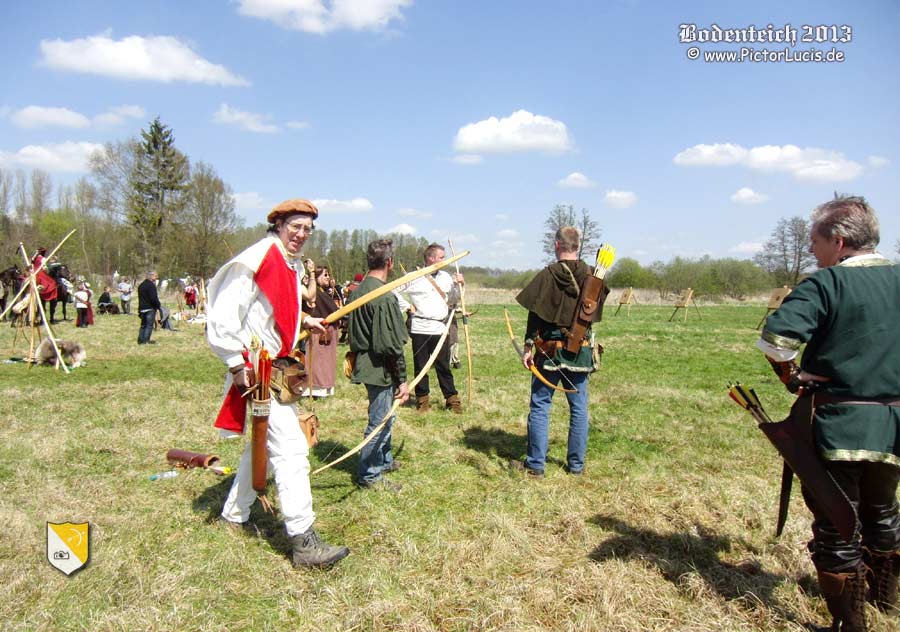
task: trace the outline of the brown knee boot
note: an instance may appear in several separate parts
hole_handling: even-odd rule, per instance
[[[866,632],[867,628],[865,613],[864,609],[865,605],[866,584],[864,566],[850,572],[838,573],[833,573],[818,571],[818,579],[820,587],[825,597],[828,609],[833,618],[831,630],[835,632]]]
[[[462,408],[460,399],[458,394],[454,394],[446,399],[446,408],[452,412],[458,414],[462,414]]]
[[[422,413],[430,411],[430,403],[428,394],[423,396],[418,396],[416,399],[416,411]]]
[[[900,552],[896,551],[888,552],[881,552],[864,549],[864,559],[868,567],[867,578],[869,586],[868,601],[881,611],[896,616],[900,611],[897,607],[898,593],[898,575],[900,575]]]

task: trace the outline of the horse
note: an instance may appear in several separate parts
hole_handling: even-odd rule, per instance
[[[0,272],[0,313],[6,310],[7,300],[12,300],[21,288],[22,282],[22,274],[20,269],[14,265]]]
[[[58,303],[62,303],[62,313],[64,321],[68,320],[66,310],[66,306],[70,298],[70,294],[67,286],[61,279],[71,282],[72,278],[68,266],[60,263],[51,263],[48,267],[48,274],[53,278],[57,285],[57,298],[49,301],[49,316],[51,324],[55,323],[55,311]],[[47,306],[45,301],[45,312]]]

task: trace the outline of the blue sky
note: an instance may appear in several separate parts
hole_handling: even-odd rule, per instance
[[[781,217],[803,215],[837,191],[866,195],[882,220],[882,252],[893,257],[900,230],[900,4],[897,0],[778,2],[624,0],[592,1],[263,0],[170,2],[34,2],[4,2],[0,31],[4,50],[0,76],[0,169],[48,170],[59,183],[85,176],[85,154],[97,144],[134,136],[157,115],[174,130],[177,146],[193,160],[210,163],[235,192],[239,213],[251,225],[285,197],[308,197],[321,206],[320,227],[404,231],[473,251],[468,264],[523,269],[541,266],[541,226],[555,203],[587,208],[619,255],[646,263],[680,256],[750,257]],[[798,42],[680,42],[682,24],[746,39],[748,27],[795,32]],[[778,61],[704,62],[706,53],[743,49],[746,55],[783,54]],[[784,57],[833,51],[844,54],[842,63],[787,61]],[[824,42],[801,42],[804,35],[826,37]],[[690,47],[699,48],[700,59],[688,59]]]

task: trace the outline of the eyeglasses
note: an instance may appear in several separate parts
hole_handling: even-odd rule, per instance
[[[309,234],[314,230],[314,226],[310,224],[300,223],[290,223],[284,225],[293,232],[301,232]]]

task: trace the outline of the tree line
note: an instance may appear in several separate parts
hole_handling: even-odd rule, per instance
[[[266,224],[246,226],[236,213],[233,191],[207,162],[193,162],[176,147],[173,131],[157,118],[135,138],[108,143],[90,157],[90,174],[69,185],[55,186],[49,174],[37,168],[29,173],[0,169],[0,266],[23,265],[17,248],[20,241],[32,250],[40,246],[50,249],[72,229],[77,230],[60,255],[60,260],[87,277],[110,277],[114,272],[134,277],[154,268],[164,277],[210,277],[225,261],[262,237]],[[780,220],[754,260],[677,257],[667,263],[657,261],[645,267],[630,257],[619,260],[606,279],[611,286],[655,289],[664,296],[691,286],[697,293],[742,298],[774,286],[795,285],[815,264],[808,250],[810,224],[800,216]],[[334,278],[343,281],[366,271],[366,245],[375,238],[393,237],[398,267],[411,270],[422,263],[422,253],[429,242],[425,238],[401,234],[381,235],[371,229],[331,230],[315,229],[304,248],[305,255],[329,267]],[[553,245],[556,229],[567,224],[578,227],[583,236],[580,257],[590,262],[603,233],[587,209],[557,204],[545,219],[542,246],[548,262],[554,259]],[[473,285],[509,289],[522,288],[537,271],[500,270],[480,267],[463,267]]]

